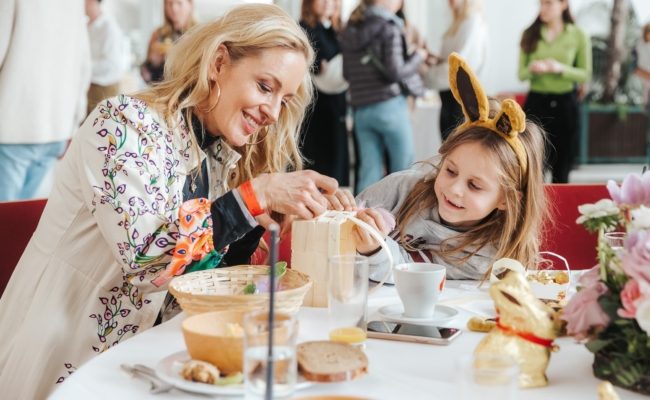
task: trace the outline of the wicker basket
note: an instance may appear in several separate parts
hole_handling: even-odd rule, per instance
[[[194,272],[174,278],[169,285],[169,290],[175,297],[184,311],[189,315],[212,311],[231,310],[238,310],[247,311],[268,309],[268,293],[254,294],[243,294],[244,286],[254,282],[254,277],[260,275],[268,275],[269,266],[243,265]],[[277,311],[293,314],[297,313],[303,302],[303,298],[312,285],[312,279],[307,275],[296,270],[287,269],[286,273],[280,280],[280,290],[275,293],[275,306]]]

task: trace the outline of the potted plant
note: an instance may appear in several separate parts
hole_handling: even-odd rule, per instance
[[[635,62],[633,50],[640,36],[640,29],[635,13],[628,0],[615,0],[610,12],[610,31],[605,35],[592,35],[593,69],[593,77],[581,111],[580,134],[580,148],[579,161],[583,163],[604,162],[646,162],[650,154],[648,148],[646,115],[642,105],[643,99],[640,81],[634,74]],[[610,7],[604,3],[596,3],[595,8]]]

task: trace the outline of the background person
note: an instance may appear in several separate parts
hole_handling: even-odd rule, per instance
[[[46,0],[2,1],[0,16],[0,107],[2,111],[0,122],[0,201],[34,198],[44,178],[58,157],[63,154],[68,140],[86,114],[86,99],[90,78],[90,55],[83,3],[78,0],[65,0],[56,3]]]
[[[402,5],[402,0],[362,0],[352,13],[346,27],[342,33],[341,45],[343,50],[344,75],[350,84],[350,100],[354,110],[355,132],[359,158],[357,171],[356,192],[360,192],[383,177],[386,169],[391,173],[408,168],[414,160],[413,137],[407,101],[407,95],[422,95],[423,85],[417,70],[429,55],[425,48],[417,48],[413,54],[407,55],[405,42],[404,21],[395,14]],[[384,167],[384,153],[388,154],[388,167]]]
[[[449,0],[448,3],[453,15],[453,21],[443,36],[440,54],[440,63],[435,66],[432,72],[434,88],[438,88],[441,102],[440,118],[439,122],[442,141],[446,140],[455,127],[459,125],[464,119],[461,107],[453,97],[449,83],[447,58],[453,52],[459,53],[473,69],[478,77],[482,80],[486,69],[487,59],[488,31],[481,10],[481,0]]]
[[[589,80],[592,72],[592,55],[590,39],[574,22],[570,12],[568,0],[540,0],[540,13],[533,23],[522,34],[518,73],[520,80],[530,80],[530,88],[524,108],[529,117],[538,119],[542,127],[547,131],[549,139],[546,152],[554,183],[567,183],[575,154],[577,145],[579,111],[576,86]]]
[[[153,32],[149,42],[147,53],[147,57],[141,68],[141,73],[143,80],[147,83],[154,83],[162,80],[166,55],[174,43],[188,30],[196,24],[193,14],[193,0],[164,0],[164,24]]]
[[[90,88],[88,92],[87,113],[90,113],[101,100],[118,94],[120,82],[129,67],[130,57],[130,46],[127,38],[122,32],[114,18],[109,14],[102,11],[101,0],[85,0],[85,8],[88,19],[88,31],[92,64]]]
[[[341,7],[341,0],[303,0],[300,24],[306,31],[310,39],[316,55],[313,66],[314,80],[317,91],[315,101],[302,129],[301,149],[309,168],[336,179],[343,186],[350,186],[350,161],[347,130],[345,120],[347,109],[346,99],[348,84],[343,78],[342,63],[342,56],[337,36],[342,26],[340,15]]]

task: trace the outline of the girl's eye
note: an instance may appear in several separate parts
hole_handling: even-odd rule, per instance
[[[281,101],[281,105],[284,109],[285,108],[288,106],[289,101],[285,99],[282,99]]]
[[[269,93],[272,91],[271,87],[266,84],[262,82],[259,82],[258,85],[259,89],[263,92],[265,93]]]
[[[449,168],[446,168],[447,173],[452,176],[455,176],[456,174],[457,173],[453,170]]]
[[[481,187],[477,186],[475,183],[471,182],[470,181],[469,185],[471,189],[476,190],[481,190]]]

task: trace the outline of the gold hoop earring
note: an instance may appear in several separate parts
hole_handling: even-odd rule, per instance
[[[204,110],[205,113],[209,113],[216,107],[219,102],[221,93],[221,90],[219,85],[217,81],[216,80],[214,81],[217,88],[217,99],[215,103],[206,110]],[[210,87],[210,93],[212,89]]]

